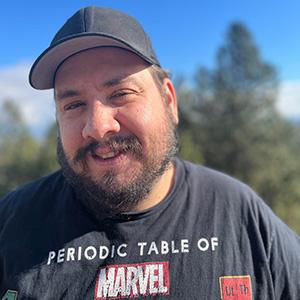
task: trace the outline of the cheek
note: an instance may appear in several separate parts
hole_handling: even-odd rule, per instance
[[[136,106],[131,108],[132,109],[120,110],[119,118],[119,122],[124,126],[122,127],[129,131],[133,134],[138,136],[138,138],[144,138],[144,136],[147,132],[151,130],[151,124],[153,124],[154,118],[154,117],[151,106],[150,108],[146,105],[140,105]]]
[[[67,154],[73,156],[76,151],[82,146],[82,133],[81,135],[82,129],[80,123],[74,123],[63,121],[58,121],[59,131],[60,129],[60,135],[62,143],[64,149]]]
[[[129,111],[124,112],[124,114],[120,115],[120,121],[123,125],[128,131],[136,136],[139,140],[146,148],[152,145],[163,130],[164,124],[164,115],[162,109],[149,104],[141,105]]]

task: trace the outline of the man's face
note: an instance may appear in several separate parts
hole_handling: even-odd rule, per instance
[[[81,195],[89,194],[88,198],[94,198],[92,202],[98,202],[100,208],[107,206],[107,211],[111,210],[117,213],[131,209],[149,193],[151,188],[168,167],[176,151],[176,145],[175,128],[178,121],[175,92],[172,83],[166,78],[161,91],[157,86],[149,69],[149,65],[137,56],[127,51],[116,48],[98,48],[88,50],[75,55],[66,60],[58,69],[55,80],[55,87],[57,118],[59,128],[58,157],[66,176]],[[107,204],[103,203],[105,197]]]

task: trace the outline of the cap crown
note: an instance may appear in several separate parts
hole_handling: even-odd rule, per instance
[[[50,45],[38,58],[35,62],[30,72],[29,79],[30,83],[34,88],[41,89],[53,88],[53,84],[56,70],[62,62],[70,56],[75,54],[81,51],[96,47],[106,46],[119,47],[124,48],[133,52],[148,62],[152,64],[160,65],[158,60],[152,47],[150,39],[141,26],[134,18],[126,14],[112,9],[89,6],[81,9],[68,19],[54,37]]]

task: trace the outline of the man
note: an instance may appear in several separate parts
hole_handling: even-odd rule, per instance
[[[68,20],[55,36],[51,44],[34,63],[30,73],[30,84],[37,89],[54,89],[57,122],[59,130],[57,153],[62,170],[27,185],[7,195],[0,203],[0,298],[5,299],[115,299],[119,298],[172,299],[222,299],[226,300],[273,299],[299,299],[300,295],[300,244],[299,237],[280,221],[249,187],[227,176],[176,158],[177,147],[176,128],[178,121],[176,94],[172,83],[161,66],[144,31],[134,19],[118,11],[87,6],[79,11]]]

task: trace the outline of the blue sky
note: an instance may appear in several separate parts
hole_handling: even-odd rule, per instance
[[[40,116],[40,121],[46,119],[45,115],[50,104],[37,104],[40,98],[52,98],[49,92],[34,92],[28,85],[24,91],[21,87],[27,85],[27,75],[28,69],[33,61],[49,44],[53,36],[61,25],[77,10],[84,6],[95,5],[119,9],[137,18],[151,37],[154,47],[163,66],[176,74],[182,73],[191,79],[198,66],[203,65],[209,67],[213,66],[215,54],[218,48],[222,43],[229,24],[234,21],[240,21],[244,23],[253,35],[264,59],[274,64],[278,69],[282,84],[279,109],[286,115],[300,116],[300,0],[281,1],[277,0],[218,0],[205,1],[199,0],[97,0],[93,1],[85,0],[59,0],[43,1],[32,0],[22,1],[11,0],[1,2],[2,14],[0,20],[1,45],[0,50],[0,104],[2,99],[10,97],[19,100],[31,98],[25,110],[28,119],[33,120],[29,115],[34,113]],[[34,112],[34,107],[41,110]]]
[[[253,34],[266,59],[278,66],[282,80],[294,80],[300,78],[300,1],[252,0],[237,1],[231,0],[227,1],[175,0],[101,0],[96,1],[80,0],[65,0],[39,1],[35,0],[19,1],[12,0],[1,3],[2,13],[0,24],[3,45],[0,49],[0,65],[7,65],[26,60],[34,60],[47,45],[61,24],[80,7],[92,4],[120,9],[136,17],[143,24],[153,41],[154,46],[163,65],[177,72],[192,73],[198,65],[212,66],[216,49],[221,43],[229,23],[236,20],[243,21]]]

